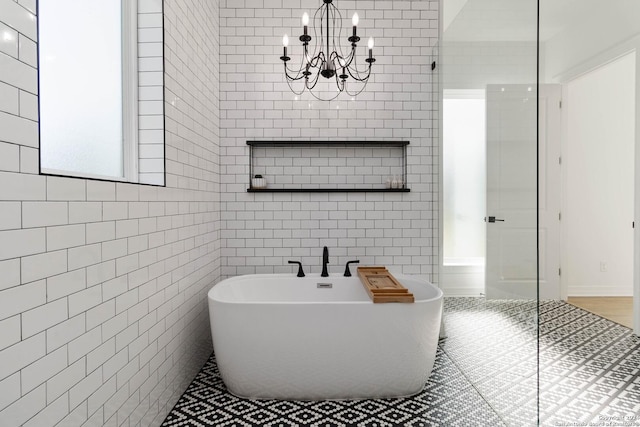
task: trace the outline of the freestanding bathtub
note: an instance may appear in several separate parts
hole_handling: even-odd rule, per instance
[[[439,334],[442,308],[442,291],[424,280],[398,274],[394,276],[415,295],[416,303],[393,303],[373,304],[358,277],[308,275],[302,278],[283,274],[279,275],[250,275],[234,277],[221,281],[208,292],[210,319],[215,355],[222,378],[230,392],[240,397],[253,398],[303,400],[380,398],[412,395],[422,390],[433,368]]]

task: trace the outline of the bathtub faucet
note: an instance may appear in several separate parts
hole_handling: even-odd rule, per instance
[[[329,262],[329,257],[328,250],[327,246],[324,246],[323,253],[323,268],[322,272],[321,277],[328,277],[329,275],[327,271],[327,265]]]
[[[349,268],[349,265],[353,263],[359,263],[359,260],[354,260],[352,261],[348,261],[346,265],[346,268],[344,273],[344,277],[351,277],[352,275]]]
[[[289,260],[288,263],[291,264],[297,264],[298,266],[298,270],[297,277],[305,277],[305,274],[303,270],[302,264],[301,262]]]

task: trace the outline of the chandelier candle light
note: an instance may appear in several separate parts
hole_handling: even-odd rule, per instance
[[[318,27],[320,32],[319,39],[311,55],[309,49],[309,42],[313,39],[309,34],[308,26],[310,18],[306,12],[302,15],[303,33],[299,38],[302,43],[304,52],[302,57],[301,66],[297,69],[293,69],[288,66],[287,62],[291,60],[287,53],[290,38],[285,34],[283,38],[284,52],[280,59],[284,62],[285,76],[290,88],[295,94],[300,95],[307,89],[316,98],[322,100],[333,100],[343,91],[352,96],[356,96],[364,90],[371,74],[372,65],[376,60],[373,56],[373,39],[369,37],[368,46],[368,57],[364,60],[368,65],[365,70],[357,70],[356,59],[357,43],[361,40],[356,31],[359,21],[358,13],[354,13],[352,20],[353,28],[352,35],[347,39],[351,44],[351,50],[346,56],[342,51],[339,41],[342,31],[342,17],[337,7],[333,5],[333,0],[323,0],[323,5],[318,8],[314,16],[314,35],[318,39]],[[337,88],[335,95],[331,93],[327,97],[314,92],[320,76],[328,80],[334,78]],[[300,91],[296,91],[291,83],[304,80],[304,84]],[[350,91],[347,83],[352,81],[357,84],[356,91]]]

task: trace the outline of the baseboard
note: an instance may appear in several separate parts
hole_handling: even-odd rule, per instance
[[[455,267],[447,266],[441,271],[440,280],[440,287],[445,296],[466,297],[478,297],[483,295],[485,291],[484,286],[484,272],[476,267],[462,266]]]
[[[484,288],[453,287],[442,287],[441,289],[445,297],[477,297],[484,296]]]
[[[604,296],[609,296],[613,297],[616,296],[629,297],[633,296],[633,287],[627,287],[604,286],[596,287],[573,286],[568,286],[568,297],[581,297]]]

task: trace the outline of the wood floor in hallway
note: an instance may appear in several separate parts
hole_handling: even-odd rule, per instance
[[[620,324],[632,328],[633,322],[632,316],[633,312],[632,303],[633,305],[633,297],[569,297],[567,302],[578,307]]]

